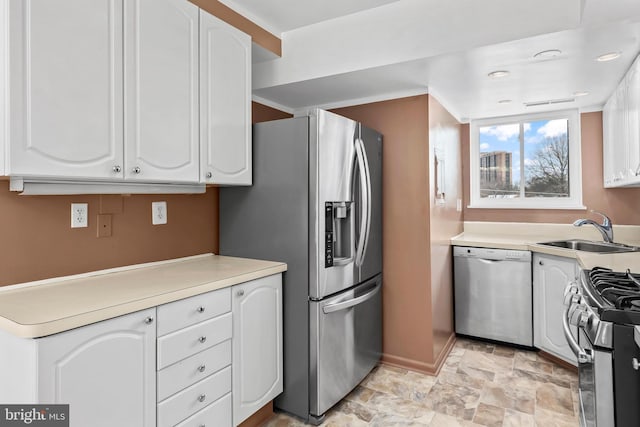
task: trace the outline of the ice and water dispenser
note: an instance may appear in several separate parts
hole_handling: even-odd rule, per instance
[[[353,201],[341,201],[339,202],[325,202],[325,268],[331,267],[335,265],[343,265],[352,262],[354,254],[354,235],[355,229],[352,212]]]

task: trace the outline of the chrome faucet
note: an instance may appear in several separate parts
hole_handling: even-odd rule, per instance
[[[572,224],[577,227],[587,224],[593,225],[602,235],[604,241],[608,243],[613,243],[613,234],[612,223],[609,217],[602,213],[594,210],[590,210],[591,213],[594,213],[603,217],[603,223],[601,224],[589,219],[578,219]]]

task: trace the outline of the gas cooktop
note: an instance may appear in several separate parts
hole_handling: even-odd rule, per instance
[[[640,274],[632,273],[628,270],[625,272],[615,272],[610,269],[601,267],[596,267],[591,270],[584,273],[587,280],[583,280],[583,285],[586,292],[594,302],[601,320],[622,324],[627,324],[640,325]]]

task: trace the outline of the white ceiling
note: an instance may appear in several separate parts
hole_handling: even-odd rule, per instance
[[[228,5],[273,32],[281,32],[283,56],[277,59],[254,48],[253,91],[255,99],[293,112],[316,106],[333,107],[430,92],[461,120],[572,108],[587,110],[600,109],[640,50],[640,0],[398,0],[325,0],[318,2],[295,0],[223,0]],[[561,104],[525,108],[524,102],[572,98],[575,91],[588,91],[589,95]],[[534,53],[549,49],[561,49],[562,55],[546,60],[533,59]],[[611,51],[620,51],[623,55],[617,60],[603,63],[595,61],[596,56]],[[509,70],[510,76],[500,79],[489,79],[486,74],[495,70]],[[504,99],[512,100],[507,104],[497,104]]]

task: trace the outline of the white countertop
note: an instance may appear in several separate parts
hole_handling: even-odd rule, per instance
[[[590,229],[591,234],[579,234],[580,229],[555,224],[491,223],[484,224],[473,223],[468,227],[465,222],[465,232],[451,239],[451,244],[457,246],[467,246],[505,249],[524,250],[569,258],[577,259],[582,268],[589,269],[599,266],[609,268],[615,271],[625,271],[629,269],[633,272],[640,273],[640,252],[633,252],[610,254],[599,254],[541,245],[537,243],[567,239],[599,240]],[[639,246],[636,235],[638,227],[622,226],[626,227],[615,231],[623,237],[618,241]]]
[[[45,336],[196,295],[274,274],[286,271],[287,267],[285,263],[204,254],[199,256],[65,277],[0,288],[0,328],[17,336],[31,338]]]

